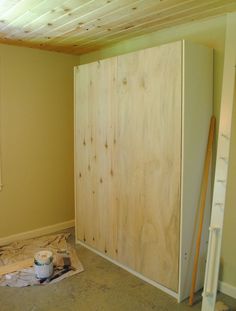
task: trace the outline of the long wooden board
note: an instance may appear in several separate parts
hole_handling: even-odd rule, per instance
[[[10,273],[24,269],[33,266],[34,260],[33,258],[28,258],[30,259],[27,259],[10,264],[2,266],[0,266],[0,275],[2,275]]]

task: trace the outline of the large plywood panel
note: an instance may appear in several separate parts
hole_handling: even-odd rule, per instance
[[[166,46],[149,49],[119,57],[118,58],[118,106],[117,125],[118,129],[116,162],[118,166],[119,178],[118,196],[119,202],[118,239],[118,257],[119,261],[148,277],[175,291],[178,290],[179,227],[180,201],[180,173],[181,151],[181,43],[177,42]]]
[[[82,241],[132,269],[157,282],[175,291],[178,290],[179,226],[180,202],[181,130],[181,42],[162,46],[78,67],[76,86],[76,155],[77,237]]]
[[[81,66],[76,69],[76,124],[75,128],[76,132],[76,155],[76,207],[77,229],[77,237],[81,240],[101,251],[107,253],[109,249],[108,255],[114,255],[116,247],[116,210],[113,206],[113,162],[112,157],[114,141],[113,106],[116,106],[116,58],[104,61]]]

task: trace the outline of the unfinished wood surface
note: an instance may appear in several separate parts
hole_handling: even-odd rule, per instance
[[[180,197],[181,133],[181,41],[161,47],[154,48],[78,67],[76,75],[76,182],[77,233],[78,239],[149,278],[177,292],[178,288],[179,232]]]
[[[212,153],[214,138],[216,118],[212,115],[210,126],[207,146],[204,166],[201,186],[200,199],[199,208],[200,206],[199,217],[199,223],[197,237],[195,254],[194,259],[194,265],[192,275],[192,281],[190,293],[189,304],[191,306],[193,305],[196,285],[196,281],[198,269],[199,256],[200,252],[200,248],[202,240],[202,233],[204,221],[204,214],[206,205],[206,201],[208,189],[209,179],[210,168],[212,157]]]
[[[236,11],[236,5],[235,0],[121,0],[52,0],[48,1],[34,0],[2,0],[0,3],[0,42],[4,43],[75,54],[82,54],[90,51],[97,50],[109,44],[119,42],[123,39],[127,39],[161,29],[185,23],[210,17],[222,15],[228,12]]]
[[[33,266],[34,260],[33,258],[28,258],[30,259],[21,260],[23,261],[18,261],[14,263],[6,265],[0,266],[0,275],[2,275],[10,273],[24,269]]]
[[[116,254],[116,232],[117,220],[114,196],[113,177],[114,173],[113,162],[113,153],[115,138],[114,119],[113,115],[116,104],[116,58],[115,58],[78,67],[76,75],[76,171],[76,187],[77,197],[76,201],[77,209],[78,238],[99,250],[113,256]]]
[[[175,291],[178,289],[179,228],[180,196],[181,126],[181,41],[173,44],[146,50],[118,57],[118,118],[117,125],[118,129],[116,161],[118,167],[119,177],[118,193],[119,205],[118,234],[118,260],[146,276]]]

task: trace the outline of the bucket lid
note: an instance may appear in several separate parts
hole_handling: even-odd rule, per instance
[[[35,258],[34,256],[36,262],[41,265],[50,263],[51,262],[53,258],[53,254],[52,252],[47,250],[42,250],[44,251],[40,251],[35,254]]]

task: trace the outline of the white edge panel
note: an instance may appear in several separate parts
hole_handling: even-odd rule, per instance
[[[210,227],[210,241],[208,250],[204,288],[202,306],[202,310],[207,311],[214,311],[215,307],[217,292],[219,272],[221,251],[222,235],[224,220],[224,215],[227,185],[229,156],[231,136],[232,114],[235,97],[235,86],[236,52],[236,39],[235,35],[236,21],[236,12],[227,14],[226,34],[225,45],[224,62],[222,88],[219,126],[215,173],[212,206],[212,211]]]
[[[75,213],[75,226],[77,223],[77,194],[76,196],[77,190],[77,163],[76,159],[77,151],[77,142],[76,144],[77,139],[77,135],[76,116],[77,111],[76,106],[76,96],[77,92],[76,90],[77,80],[77,76],[79,68],[79,66],[75,66],[74,69],[74,91],[73,89],[74,95],[74,195]],[[77,230],[75,230],[75,237],[76,241],[78,237],[77,234]]]
[[[201,183],[202,177],[210,123],[213,107],[213,50],[204,46],[198,45],[187,41],[183,41],[183,61],[182,68],[183,72],[182,91],[182,169],[181,192],[180,248],[179,271],[179,294],[178,301],[181,302],[189,296],[191,285],[192,273],[195,250],[199,213],[199,204]],[[207,252],[208,234],[208,230],[210,219],[211,195],[211,172],[210,170],[208,192],[204,216],[204,224],[203,228],[196,286],[196,291],[203,287],[205,262]]]

